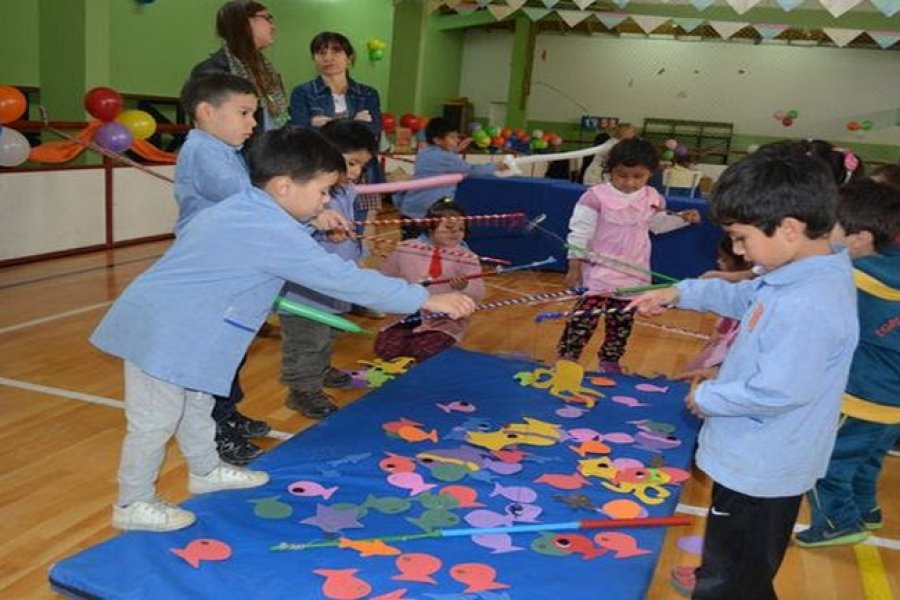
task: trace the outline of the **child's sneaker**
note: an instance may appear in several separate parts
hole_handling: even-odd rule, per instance
[[[161,500],[157,499],[149,502],[145,501],[134,502],[126,507],[113,506],[112,526],[121,530],[150,531],[161,532],[180,530],[193,524],[197,518],[192,512],[185,510]]]
[[[810,528],[794,535],[794,540],[795,544],[804,548],[810,548],[843,545],[850,545],[859,543],[863,541],[869,536],[869,532],[860,526],[854,526],[841,529],[821,528]]]
[[[599,363],[599,372],[609,374],[622,374],[622,369],[617,361],[612,361],[600,360]]]
[[[304,391],[291,390],[284,405],[299,412],[308,418],[313,419],[320,419],[325,417],[338,409],[338,408],[332,401],[331,397],[322,390],[317,390],[312,392]]]
[[[188,488],[192,494],[208,493],[222,490],[254,488],[264,485],[269,481],[269,476],[266,472],[249,470],[222,463],[205,476],[190,474]]]
[[[250,418],[236,410],[226,421],[230,427],[232,427],[237,434],[245,438],[261,438],[266,436],[271,431],[271,427],[267,422]]]
[[[862,517],[862,522],[866,530],[872,531],[880,529],[883,527],[883,517],[881,507],[875,507]]]
[[[227,421],[218,424],[215,439],[218,454],[221,460],[234,465],[243,466],[264,453],[263,449],[251,442],[241,435],[232,421]]]
[[[344,371],[329,366],[326,371],[323,380],[323,386],[331,388],[346,388],[351,386],[352,382],[352,376]]]
[[[696,571],[697,567],[683,566],[675,566],[670,573],[670,582],[674,590],[680,595],[684,597],[690,598],[696,585]]]

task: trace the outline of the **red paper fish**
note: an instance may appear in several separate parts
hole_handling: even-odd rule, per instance
[[[635,538],[628,534],[617,532],[599,532],[594,537],[594,541],[601,547],[615,552],[614,557],[616,559],[642,555],[651,553],[653,551],[639,548]]]
[[[578,489],[586,485],[590,485],[588,481],[579,473],[569,475],[563,474],[552,474],[546,473],[534,480],[537,483],[544,483],[558,489],[569,490],[573,490]]]
[[[450,485],[443,488],[439,491],[439,495],[447,495],[456,498],[459,503],[457,508],[472,508],[483,507],[484,504],[477,502],[477,492],[471,487],[460,485]]]
[[[357,569],[340,569],[336,570],[324,569],[317,569],[312,572],[326,578],[322,590],[324,596],[332,600],[358,600],[368,595],[372,589],[371,585],[367,582],[355,576]]]
[[[589,560],[606,553],[608,549],[595,547],[591,540],[585,536],[578,534],[563,534],[554,536],[552,541],[555,546],[574,554],[581,554],[584,560]]]
[[[503,462],[508,463],[521,463],[524,458],[528,455],[525,451],[502,449],[493,451],[490,453]]]
[[[495,581],[496,571],[493,567],[482,563],[462,563],[453,566],[450,570],[450,576],[454,579],[466,585],[465,593],[473,593],[498,589],[505,589],[511,587],[507,584]]]
[[[388,433],[393,434],[397,434],[398,430],[402,427],[407,426],[420,426],[423,424],[402,417],[398,420],[385,423],[382,426],[384,430]]]
[[[439,571],[442,565],[441,559],[426,553],[406,553],[399,556],[395,562],[399,574],[392,576],[392,580],[407,581],[411,581],[436,584],[438,582],[430,575]]]
[[[416,464],[414,460],[404,456],[391,453],[386,453],[389,455],[379,462],[379,468],[386,472],[390,473],[413,472],[416,468]]]
[[[192,541],[184,548],[170,548],[171,552],[178,556],[190,564],[193,568],[199,568],[200,561],[204,560],[211,561],[221,561],[230,558],[232,551],[229,545],[219,540],[213,539],[198,539]]]

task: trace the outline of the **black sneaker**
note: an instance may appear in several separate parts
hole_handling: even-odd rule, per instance
[[[332,398],[322,390],[312,391],[314,392],[291,390],[284,405],[299,412],[308,418],[315,419],[320,419],[330,414],[339,408],[332,402]]]
[[[235,411],[228,420],[232,428],[241,436],[245,438],[256,438],[265,437],[271,430],[271,426],[264,421],[252,419],[236,411]]]
[[[226,421],[217,425],[216,439],[217,450],[219,455],[222,460],[236,466],[243,466],[259,456],[264,452],[261,448],[246,439],[237,432],[230,422]]]
[[[880,507],[875,507],[866,514],[862,516],[862,522],[865,529],[871,531],[877,530],[883,528],[883,514]]]
[[[345,372],[329,366],[326,371],[323,380],[324,387],[335,388],[347,388],[351,386],[352,382],[352,376]]]

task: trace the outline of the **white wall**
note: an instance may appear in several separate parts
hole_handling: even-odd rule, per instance
[[[698,42],[555,34],[545,34],[537,37],[528,119],[577,122],[584,104],[591,114],[617,116],[640,124],[647,117],[733,122],[737,134],[820,138],[882,144],[900,144],[900,53],[895,51],[845,49],[710,41]],[[508,81],[508,58],[512,41],[512,33],[470,33],[466,38],[461,94],[476,99],[476,115],[486,114],[485,101],[498,93],[498,80]],[[790,128],[771,117],[774,111],[796,109],[800,116]],[[849,120],[872,120],[873,131],[852,133],[844,127]]]

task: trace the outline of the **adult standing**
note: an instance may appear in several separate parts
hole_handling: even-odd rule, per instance
[[[262,52],[274,42],[275,26],[274,17],[266,6],[253,0],[230,0],[221,7],[216,16],[216,32],[222,43],[222,47],[208,58],[194,67],[190,77],[212,72],[228,72],[242,77],[254,84],[260,100],[258,109],[255,115],[258,127],[264,130],[274,129],[285,125],[289,120],[288,102],[280,74]]]

